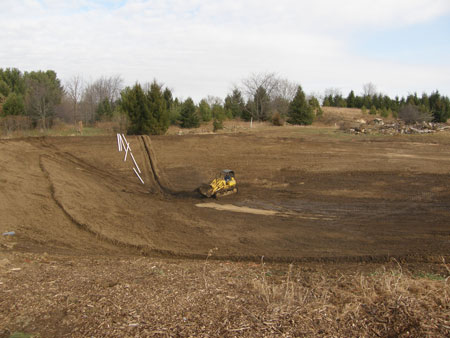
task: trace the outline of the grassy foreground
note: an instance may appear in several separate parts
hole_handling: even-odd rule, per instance
[[[444,263],[405,265],[393,261],[384,265],[358,264],[307,263],[293,265],[216,261],[207,258],[203,261],[177,260],[142,257],[120,257],[116,258],[90,257],[50,256],[46,254],[4,253],[0,259],[0,337],[8,337],[17,332],[31,334],[38,337],[84,337],[88,336],[103,337],[131,336],[136,337],[403,337],[444,337],[450,335],[450,306],[449,265]]]

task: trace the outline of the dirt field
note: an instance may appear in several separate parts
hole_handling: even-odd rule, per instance
[[[0,333],[7,337],[14,331],[27,330],[47,336],[63,335],[80,336],[263,336],[335,335],[339,336],[364,335],[362,330],[349,331],[313,326],[301,330],[285,318],[269,325],[256,315],[256,304],[253,310],[241,305],[229,313],[245,313],[246,321],[228,317],[237,327],[213,325],[224,313],[200,317],[224,302],[208,284],[216,283],[213,289],[229,289],[228,279],[208,279],[204,261],[209,252],[210,274],[261,276],[261,257],[268,263],[294,263],[309,267],[315,277],[326,275],[337,281],[335,271],[368,272],[394,261],[410,267],[411,274],[424,271],[446,277],[442,257],[449,261],[450,243],[450,132],[431,135],[383,137],[346,135],[329,127],[271,127],[234,133],[145,137],[128,137],[135,158],[143,172],[144,186],[133,174],[131,160],[123,161],[124,153],[117,152],[116,136],[35,138],[0,140],[0,232],[15,231],[15,237],[1,237],[0,291],[3,310],[0,319],[7,323]],[[82,299],[81,285],[105,285],[110,292],[117,283],[141,288],[132,275],[146,276],[156,283],[168,283],[179,273],[195,283],[184,286],[196,288],[199,282],[206,293],[199,303],[206,302],[197,319],[184,320],[188,315],[176,315],[183,325],[190,321],[196,324],[188,329],[158,329],[158,325],[143,328],[138,318],[125,324],[116,322],[101,323],[80,317],[76,320],[65,313],[42,312],[31,308],[45,303],[43,299],[27,302],[27,295],[42,282],[49,283],[54,280],[67,288],[61,292],[68,306],[71,292]],[[239,185],[239,193],[219,200],[205,200],[194,189],[208,181],[219,169],[234,169]],[[251,296],[272,309],[275,302],[268,293],[266,281],[261,281],[263,293]],[[437,312],[443,313],[444,322],[431,336],[448,332],[449,304]],[[287,264],[276,271],[284,271],[271,287],[286,282]],[[105,295],[100,292],[97,299],[84,300],[96,309]],[[143,272],[150,264],[165,272],[160,279],[153,271]],[[43,287],[42,293],[58,299],[58,292]],[[169,289],[173,292],[185,292],[177,280]],[[376,327],[365,336],[389,332]],[[206,300],[212,293],[221,299],[218,303]],[[175,309],[184,307],[178,298]],[[135,291],[124,297],[139,297]],[[147,313],[147,321],[158,320]],[[71,320],[82,324],[71,328]],[[229,261],[241,261],[228,268]],[[238,293],[228,297],[246,298]],[[24,287],[29,277],[31,287]],[[21,283],[12,287],[14,279]]]

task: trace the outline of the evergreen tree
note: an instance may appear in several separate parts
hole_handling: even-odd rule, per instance
[[[110,102],[106,97],[98,106],[96,110],[96,116],[98,120],[109,119],[112,117],[113,113],[113,108]]]
[[[371,107],[373,105],[372,102],[372,97],[368,95],[365,95],[363,98],[363,103],[362,101],[363,107],[364,105],[367,109],[367,107]]]
[[[130,124],[128,130],[128,134],[151,134],[152,126],[155,122],[153,117],[150,112],[148,105],[147,98],[140,84],[136,83],[132,88],[128,87],[124,89],[121,93],[121,106],[122,110],[128,114],[130,120]]]
[[[301,86],[298,86],[296,94],[292,102],[290,103],[288,113],[289,118],[288,122],[292,124],[308,125],[312,124],[314,117],[313,108],[307,103],[306,98]]]
[[[431,92],[433,93],[429,96],[429,103],[430,109],[433,115],[433,119],[437,122],[446,122],[450,115],[449,106],[445,103],[448,102],[448,98],[442,97],[438,91],[435,92]]]
[[[174,100],[173,101],[173,96],[171,90],[169,88],[165,88],[164,93],[163,91],[163,96],[166,103],[166,108],[168,112],[171,108]]]
[[[372,107],[373,105],[375,109],[380,109],[381,107],[380,96],[378,95],[373,95],[372,100]]]
[[[41,71],[25,73],[26,93],[25,101],[26,103],[26,108],[28,115],[32,118],[34,123],[40,122],[42,127],[45,129],[51,125],[52,119],[55,112],[55,106],[60,103],[63,95],[63,89],[59,79],[54,71],[50,70],[45,72]]]
[[[162,86],[155,81],[153,81],[147,94],[147,97],[150,114],[153,116],[154,124],[149,128],[151,129],[150,133],[154,135],[160,135],[164,134],[167,130],[169,125],[169,118],[167,110],[167,103],[166,99],[163,94],[162,90]]]
[[[7,97],[9,95],[10,91],[10,89],[6,82],[1,79],[0,80],[0,95],[4,96],[2,97]]]
[[[346,100],[346,103],[347,107],[352,108],[356,107],[355,106],[355,95],[353,90],[351,90]]]
[[[384,106],[381,110],[380,115],[381,117],[386,118],[389,116],[388,108],[387,110]]]
[[[192,99],[188,98],[182,105],[181,107],[180,122],[180,126],[183,128],[196,128],[200,126],[200,120],[197,114],[195,105]]]
[[[128,134],[148,134],[157,135],[164,134],[167,130],[169,125],[170,119],[167,109],[167,103],[166,98],[163,93],[161,85],[160,85],[155,81],[151,84],[147,93],[145,93],[137,82],[133,88],[128,87],[121,92],[121,109],[128,114],[130,121],[130,125],[128,129]]]
[[[223,129],[223,122],[225,119],[225,111],[221,104],[214,104],[211,109],[212,115],[214,119],[213,124],[214,132],[216,132],[218,130]]]
[[[331,101],[329,97],[325,97],[323,102],[323,106],[326,107],[332,106],[331,105]]]
[[[241,93],[238,89],[234,89],[231,95],[227,95],[226,99],[225,97],[225,102],[224,107],[226,114],[230,116],[230,118],[234,118],[241,117],[245,108],[245,104]]]
[[[179,98],[175,98],[173,101],[169,110],[168,113],[170,124],[174,125],[177,124],[180,118],[181,112],[181,104],[178,99]]]
[[[310,98],[309,102],[308,102],[316,117],[317,116],[321,116],[323,115],[323,111],[321,107],[320,106],[319,101],[314,96]]]
[[[252,116],[254,109],[254,103],[252,100],[248,100],[242,112],[241,117],[242,119],[246,121],[250,121],[252,119],[253,115]]]
[[[421,99],[420,98],[421,104],[422,104],[427,108],[425,109],[431,110],[429,99],[427,94],[425,93],[423,93]]]
[[[26,87],[24,75],[16,68],[10,68],[4,69],[0,68],[0,80],[4,81],[8,87],[10,91],[23,96],[25,95]],[[4,95],[5,97],[8,95]]]
[[[333,97],[333,101],[332,106],[337,107],[346,107],[346,103],[345,99],[343,99],[342,95],[338,94],[337,94]]]
[[[6,99],[0,92],[0,116],[4,115],[3,114],[3,105]]]
[[[3,105],[2,110],[4,115],[23,115],[25,112],[25,105],[24,100],[22,96],[13,92],[12,92],[6,99]]]
[[[199,114],[203,122],[209,122],[212,118],[211,108],[207,101],[204,99],[202,99],[199,104]]]
[[[221,104],[214,104],[213,105],[211,108],[211,113],[213,118],[215,119],[219,119],[224,120],[225,118],[225,111]]]
[[[263,121],[267,120],[269,111],[270,99],[269,95],[268,95],[266,90],[264,87],[260,86],[261,87],[258,87],[255,93],[253,100],[254,103],[253,108],[254,108],[253,113],[253,118],[256,119]]]
[[[359,108],[361,109],[363,105],[363,97],[359,96],[357,96],[355,97],[354,106],[355,108]]]

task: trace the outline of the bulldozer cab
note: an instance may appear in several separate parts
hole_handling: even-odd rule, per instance
[[[231,179],[235,177],[234,172],[234,171],[226,169],[227,170],[222,170],[221,173],[222,178],[227,182],[231,181]]]

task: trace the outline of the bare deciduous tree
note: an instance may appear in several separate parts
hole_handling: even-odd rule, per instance
[[[222,98],[216,96],[208,95],[206,99],[206,101],[209,105],[211,107],[215,105],[223,105],[223,101]]]
[[[252,119],[254,118],[264,120],[268,118],[275,112],[286,115],[289,104],[293,99],[295,97],[298,86],[299,85],[284,78],[280,78],[276,73],[254,73],[242,81],[242,91],[251,104],[247,106],[246,110],[250,113]]]
[[[364,84],[363,85],[363,92],[364,96],[367,96],[372,97],[377,94],[377,90],[375,85],[371,82]]]
[[[338,96],[342,96],[342,93],[340,89],[339,88],[335,88],[331,87],[330,88],[326,88],[324,92],[324,97],[328,97],[331,96],[333,97]]]
[[[105,100],[108,100],[111,105],[120,97],[120,93],[123,86],[123,79],[118,75],[110,77],[102,77],[98,79],[92,83],[85,86],[82,97],[83,106],[84,114],[84,122],[86,123],[95,121],[96,116],[96,111],[99,104]]]
[[[254,118],[263,120],[267,118],[268,111],[270,107],[270,99],[278,88],[279,80],[275,73],[253,73],[247,78],[242,80],[242,91],[247,98],[247,100],[253,102],[251,111],[250,112],[252,121]]]
[[[299,84],[291,81],[287,79],[280,79],[279,78],[277,87],[275,89],[274,93],[274,97],[278,97],[286,100],[290,102],[291,101],[293,100],[296,94]]]
[[[293,82],[287,79],[278,79],[278,83],[271,98],[271,106],[270,108],[273,115],[276,111],[282,116],[286,116],[288,112],[290,102],[293,100],[296,94],[299,84]]]
[[[411,104],[407,104],[407,105],[401,108],[398,114],[398,117],[406,123],[410,124],[418,122],[428,122],[432,120],[433,116],[431,112],[427,111],[424,109],[422,110],[418,107]]]
[[[83,91],[83,80],[80,75],[76,75],[71,78],[65,83],[65,93],[72,105],[73,123],[77,123],[76,122],[78,118],[78,110],[80,102],[82,97]]]

